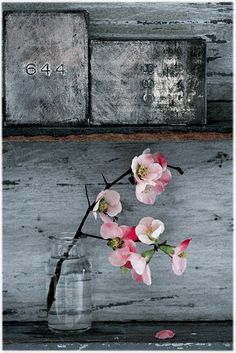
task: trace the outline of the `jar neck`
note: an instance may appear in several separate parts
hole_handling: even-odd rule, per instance
[[[79,239],[73,240],[73,236],[66,236],[63,234],[57,237],[55,236],[49,237],[51,241],[51,257],[58,258],[77,258],[85,256],[84,243],[84,239]]]

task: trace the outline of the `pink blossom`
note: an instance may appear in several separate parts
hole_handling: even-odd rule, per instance
[[[164,190],[164,186],[163,183],[158,181],[155,182],[155,185],[152,185],[147,182],[143,182],[136,185],[136,196],[139,201],[145,204],[151,205],[155,203],[157,195],[161,194]]]
[[[140,241],[145,244],[153,244],[158,241],[158,240],[160,236],[164,231],[165,227],[163,222],[157,219],[155,219],[151,217],[143,217],[139,222],[135,229],[137,235]]]
[[[108,244],[113,250],[108,259],[110,263],[114,266],[123,266],[127,263],[129,256],[132,252],[136,252],[136,246],[134,242],[127,237],[127,229],[123,228],[127,226],[124,226],[119,227],[117,223],[113,222],[108,223],[104,223],[101,227],[100,234],[105,239],[109,239]]]
[[[187,264],[186,254],[185,251],[189,245],[189,244],[192,239],[193,238],[188,238],[181,242],[180,245],[175,248],[172,257],[172,268],[174,273],[179,276],[183,274],[186,268]]]
[[[171,172],[167,168],[167,161],[164,155],[158,152],[153,154],[150,153],[150,149],[146,149],[139,157],[133,157],[131,168],[136,182],[136,196],[139,201],[145,204],[154,204],[156,200],[157,195],[161,194],[165,190],[165,186],[170,182],[171,178]]]
[[[123,238],[125,238],[135,241],[139,240],[138,239],[138,238],[135,230],[136,226],[128,227],[130,226],[123,225],[119,227],[123,230],[124,235]]]
[[[143,153],[142,155],[134,157],[132,161],[131,168],[135,179],[137,183],[143,182],[144,181],[148,181],[151,185],[155,185],[155,183],[152,183],[153,180],[158,179],[161,177],[162,173],[162,168],[159,163],[155,163],[152,154],[148,153]]]
[[[106,190],[102,191],[98,194],[96,199],[96,203],[93,209],[93,213],[96,220],[97,216],[97,212],[98,212],[100,217],[103,221],[104,223],[111,222],[111,218],[115,216],[121,212],[122,208],[121,202],[120,201],[120,197],[119,193],[113,190]]]
[[[131,272],[133,279],[137,282],[143,282],[147,285],[151,285],[152,282],[151,277],[151,273],[149,263],[148,265],[149,260],[144,257],[140,254],[136,253],[132,253],[131,255],[130,253],[129,260],[130,262],[132,267]]]
[[[175,336],[175,333],[171,330],[164,330],[160,331],[155,334],[155,338],[162,339],[166,339],[171,338]]]

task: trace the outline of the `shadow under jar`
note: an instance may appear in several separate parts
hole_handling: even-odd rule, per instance
[[[49,237],[51,241],[51,256],[46,266],[47,278],[47,292],[52,277],[55,272],[56,266],[59,260],[62,260],[61,273],[56,288],[54,298],[55,298],[48,312],[48,328],[57,332],[66,332],[70,333],[75,332],[82,332],[91,328],[92,318],[91,284],[91,265],[85,254],[84,245],[85,239],[81,239],[73,240],[73,235],[69,233],[63,233],[58,236]]]

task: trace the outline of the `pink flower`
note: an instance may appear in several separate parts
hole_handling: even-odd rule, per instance
[[[93,209],[93,213],[96,220],[97,216],[97,212],[98,212],[100,217],[105,223],[110,222],[111,222],[111,218],[109,217],[113,217],[115,216],[121,212],[122,208],[120,200],[120,196],[119,193],[113,190],[105,190],[103,191],[102,191],[98,194],[96,199],[96,203]]]
[[[104,223],[101,227],[100,234],[105,239],[109,239],[108,244],[113,250],[108,259],[110,263],[114,266],[124,266],[127,262],[129,257],[132,252],[136,252],[136,247],[134,242],[127,237],[127,230],[121,227],[127,227],[123,226],[119,227],[117,223],[113,222],[108,223]]]
[[[132,253],[131,255],[130,253],[129,260],[130,262],[132,267],[131,272],[133,279],[137,282],[143,282],[147,285],[151,285],[152,282],[151,277],[151,273],[150,268],[148,263],[150,260],[144,257],[140,254],[136,253]]]
[[[157,195],[161,194],[164,190],[164,186],[163,183],[158,181],[154,183],[156,184],[154,185],[152,185],[147,182],[143,182],[136,185],[136,196],[139,201],[145,204],[151,205],[155,203]]]
[[[155,185],[155,183],[152,183],[153,180],[158,179],[161,177],[162,173],[162,168],[159,163],[155,163],[152,154],[148,153],[143,153],[142,155],[134,157],[132,161],[131,168],[135,179],[137,183],[140,183],[144,181],[148,181],[151,185]]]
[[[137,235],[135,230],[136,226],[129,227],[129,226],[128,226],[123,225],[119,227],[123,230],[124,235],[123,238],[129,239],[135,241],[139,240],[138,239]]]
[[[172,257],[172,268],[174,273],[179,276],[183,274],[185,270],[187,265],[187,261],[186,257],[187,255],[185,252],[185,251],[189,245],[189,244],[192,239],[193,238],[188,238],[181,242],[180,245],[175,248]]]
[[[164,224],[161,220],[155,219],[151,217],[143,217],[139,222],[135,229],[137,235],[140,241],[145,244],[153,244],[157,242],[160,236],[164,231]]]
[[[157,195],[161,194],[164,190],[166,185],[170,182],[171,178],[171,174],[167,167],[167,161],[164,155],[158,152],[153,154],[150,153],[150,149],[146,149],[139,157],[134,157],[131,166],[132,170],[136,183],[136,196],[139,201],[145,204],[154,204],[156,200]]]
[[[155,338],[162,339],[166,339],[171,338],[175,336],[175,333],[171,330],[164,330],[160,331],[155,334]]]
[[[166,186],[170,181],[172,176],[171,173],[167,167],[167,160],[166,160],[164,155],[158,152],[153,155],[154,160],[162,166],[162,174],[160,178],[158,180],[163,186],[163,192],[164,190],[164,186]]]

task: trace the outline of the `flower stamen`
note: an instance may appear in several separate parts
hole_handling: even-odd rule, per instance
[[[119,248],[121,248],[124,243],[124,242],[121,238],[117,237],[116,238],[110,239],[107,243],[107,245],[111,247],[114,251],[115,250]]]
[[[98,212],[106,213],[108,210],[109,206],[107,202],[104,198],[102,198],[99,203]]]
[[[141,178],[147,176],[149,172],[147,167],[140,165],[137,166],[137,172],[136,170],[137,175]]]

